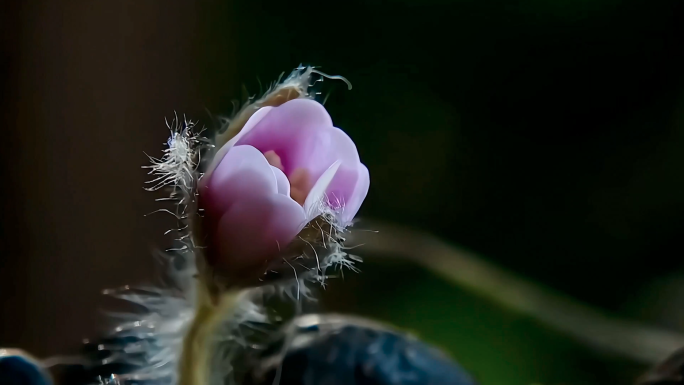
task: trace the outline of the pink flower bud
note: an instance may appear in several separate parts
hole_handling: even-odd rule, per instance
[[[330,215],[337,226],[343,227],[351,223],[367,194],[370,182],[368,169],[361,163],[355,144],[343,131],[335,127],[325,108],[318,102],[304,98],[297,98],[275,107],[262,107],[252,115],[241,130],[217,152],[213,163],[201,181],[198,190],[204,214],[202,229],[207,241],[206,261],[213,269],[239,271],[245,268],[263,265],[268,261],[279,257],[310,223],[323,215]]]

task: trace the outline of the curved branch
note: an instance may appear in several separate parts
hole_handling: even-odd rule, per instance
[[[565,333],[586,344],[605,351],[614,353],[644,364],[653,364],[661,361],[684,345],[684,335],[616,317],[542,286],[528,282],[512,273],[485,261],[474,254],[449,244],[424,232],[378,221],[364,221],[364,228],[377,230],[373,232],[357,231],[352,233],[353,243],[361,244],[359,253],[367,252],[380,256],[396,257],[412,261],[425,267],[455,284],[468,289],[512,310],[532,317],[558,331]]]

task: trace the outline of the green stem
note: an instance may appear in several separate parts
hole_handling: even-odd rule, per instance
[[[212,348],[212,340],[221,322],[233,312],[237,301],[237,292],[224,293],[219,296],[218,301],[212,301],[204,285],[200,282],[199,291],[198,306],[192,323],[183,343],[179,373],[179,385],[208,385],[210,376]]]

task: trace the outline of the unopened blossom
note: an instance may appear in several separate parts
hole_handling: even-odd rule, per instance
[[[199,192],[201,205],[204,210],[203,230],[208,242],[206,256],[207,262],[214,267],[233,269],[259,265],[278,256],[310,222],[323,214],[331,215],[340,227],[349,224],[359,209],[368,192],[370,182],[368,169],[361,163],[355,144],[342,130],[333,126],[331,118],[324,107],[313,99],[297,98],[276,107],[267,106],[257,110],[234,137],[219,149],[212,165],[201,182]]]

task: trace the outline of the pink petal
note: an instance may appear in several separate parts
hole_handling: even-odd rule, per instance
[[[355,165],[360,162],[358,152],[354,143],[348,135],[340,129],[335,127],[326,127],[315,131],[311,146],[303,149],[298,152],[293,151],[293,164],[297,167],[305,168],[309,170],[313,178],[318,179],[334,162],[339,161],[348,167]]]
[[[341,130],[332,126],[332,122],[326,110],[321,104],[309,99],[294,99],[274,109],[239,140],[237,144],[249,144],[263,152],[274,151],[281,157],[285,174],[290,175],[296,168],[306,168],[315,180],[336,161],[340,160],[354,164],[359,161],[357,150],[352,140]]]
[[[277,167],[271,166],[271,168],[276,178],[277,184],[277,190],[278,194],[284,195],[286,196],[290,196],[290,183],[286,175],[279,169]]]
[[[370,180],[369,172],[366,166],[360,163],[357,165],[357,175],[358,175],[355,186],[351,194],[344,197],[345,199],[340,216],[340,220],[345,224],[350,223],[359,210],[369,190]],[[329,189],[329,195],[335,195],[334,190]]]
[[[324,172],[316,182],[307,196],[303,207],[309,221],[321,214],[320,205],[324,199],[326,194],[326,191],[336,174],[341,164],[341,161],[337,161]]]
[[[204,195],[203,202],[206,206],[205,210],[224,213],[233,203],[250,196],[276,194],[278,190],[276,177],[270,166],[261,152],[251,146],[244,145],[233,147],[226,155],[205,182],[205,186],[199,192]]]
[[[302,207],[290,198],[279,194],[248,196],[233,204],[221,219],[216,231],[214,244],[218,253],[215,257],[214,265],[236,268],[242,266],[262,263],[269,258],[276,256],[280,250],[286,247],[306,224],[306,218]]]
[[[233,145],[243,136],[253,129],[274,107],[270,106],[266,106],[258,109],[248,120],[245,124],[243,128],[239,131],[237,135],[230,140],[226,145]]]
[[[212,163],[207,169],[206,173],[207,177],[216,167],[221,161],[226,154],[235,144],[240,138],[253,129],[255,125],[261,121],[274,107],[267,106],[259,109],[251,116],[240,131],[230,140],[219,149],[214,156]]]

